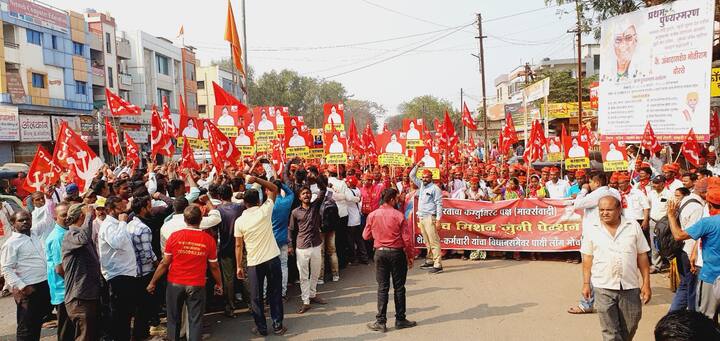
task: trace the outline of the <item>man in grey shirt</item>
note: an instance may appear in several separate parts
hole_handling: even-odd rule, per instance
[[[63,240],[62,248],[64,277],[66,285],[65,302],[68,316],[76,331],[76,340],[99,340],[99,305],[101,273],[97,249],[92,240],[92,222],[94,218],[94,210],[91,205],[81,204],[74,204],[69,208],[65,222],[69,229]]]

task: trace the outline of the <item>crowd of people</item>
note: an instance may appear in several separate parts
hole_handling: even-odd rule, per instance
[[[440,180],[421,162],[410,167],[367,166],[354,162],[347,165],[328,165],[298,158],[291,159],[277,172],[263,156],[220,170],[204,162],[199,170],[181,169],[177,163],[147,161],[144,168],[126,164],[106,165],[84,192],[67,173],[55,184],[22,197],[25,208],[0,210],[0,221],[7,221],[13,232],[5,236],[0,255],[5,295],[13,295],[17,304],[17,340],[39,340],[42,324],[56,316],[58,340],[143,339],[160,330],[160,316],[166,314],[168,339],[201,340],[203,313],[214,308],[233,319],[239,309],[247,308],[253,316],[255,335],[285,334],[284,305],[288,300],[288,286],[299,285],[298,315],[329,302],[318,295],[317,285],[341,281],[341,270],[349,265],[365,266],[372,260],[377,268],[378,310],[375,320],[367,325],[372,330],[385,332],[390,282],[394,287],[395,326],[402,329],[417,325],[405,316],[405,282],[407,271],[420,256],[413,242],[415,227],[408,224],[411,213],[416,212],[417,227],[427,245],[421,267],[431,274],[443,273],[443,259],[453,256],[476,260],[498,257],[539,259],[540,253],[487,253],[483,251],[443,250],[438,235],[443,198],[489,201],[529,198],[572,199],[577,210],[583,212],[583,239],[580,252],[566,257],[568,262],[584,263],[581,303],[568,309],[571,314],[598,313],[606,340],[631,340],[642,315],[642,304],[651,300],[650,275],[675,267],[681,278],[670,311],[696,311],[716,321],[720,297],[712,289],[720,273],[720,217],[720,184],[713,151],[708,152],[702,167],[682,169],[677,163],[658,164],[651,158],[631,160],[631,170],[611,173],[587,170],[565,171],[556,167],[534,168],[518,163],[484,163],[472,155],[455,165],[443,164]],[[270,325],[265,316],[265,305],[269,305]]]

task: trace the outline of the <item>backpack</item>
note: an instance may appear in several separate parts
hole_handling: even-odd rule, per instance
[[[659,253],[662,257],[671,260],[677,256],[681,252],[684,245],[684,241],[678,241],[674,238],[670,229],[668,216],[665,216],[657,221],[654,229],[655,239]],[[683,209],[689,204],[694,202],[700,205],[700,202],[696,199],[690,199],[679,208],[677,217],[672,217],[672,219],[678,219]]]
[[[337,205],[335,201],[332,197],[332,195],[326,195],[325,199],[321,205],[320,212],[322,223],[321,221],[321,226],[320,231],[324,233],[327,232],[331,232],[336,230],[336,226],[338,226],[340,219]]]

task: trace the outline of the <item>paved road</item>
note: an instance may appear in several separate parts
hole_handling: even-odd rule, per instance
[[[376,288],[373,266],[350,267],[342,272],[342,281],[319,286],[320,295],[330,303],[326,306],[316,307],[302,316],[295,313],[298,302],[296,285],[289,293],[294,296],[286,305],[285,323],[288,328],[287,340],[447,340],[451,338],[457,340],[468,337],[492,340],[600,340],[600,328],[597,315],[569,315],[564,311],[571,305],[577,303],[581,281],[581,266],[555,261],[529,261],[493,260],[477,262],[450,260],[445,262],[445,273],[433,276],[416,267],[409,273],[407,285],[408,318],[418,321],[418,327],[398,331],[392,328],[385,334],[369,331],[364,324],[373,320],[376,310]],[[653,340],[652,331],[656,322],[666,313],[673,294],[667,287],[668,280],[664,274],[652,275],[653,299],[644,309],[636,340]],[[253,324],[250,314],[244,313],[233,321],[218,314],[206,316],[206,324],[211,325],[211,340],[245,339],[253,337],[249,331]],[[0,336],[0,341],[14,333],[14,303],[10,297],[0,300]],[[393,324],[394,310],[391,299],[389,307],[389,327]],[[272,336],[268,339],[282,339]]]

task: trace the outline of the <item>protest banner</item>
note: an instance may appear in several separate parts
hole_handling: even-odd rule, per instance
[[[684,0],[650,7],[604,20],[601,25],[600,56],[600,67],[598,95],[599,134],[604,138],[618,137],[623,141],[640,141],[647,121],[651,122],[660,142],[681,142],[692,127],[701,143],[709,140],[710,91],[713,38],[713,31],[715,8],[715,0]]]
[[[589,146],[587,140],[582,138],[585,136],[579,135],[564,139],[565,161],[565,167],[567,170],[586,169],[590,167],[589,156]]]
[[[347,139],[344,132],[333,131],[333,132],[324,134],[324,141],[328,141],[328,143],[324,143],[324,156],[327,164],[343,164],[347,163],[348,159],[346,149],[347,143]]]
[[[323,107],[324,117],[323,123],[323,128],[325,132],[330,132],[334,129],[338,131],[344,131],[344,107],[343,103],[336,104],[328,103],[324,103]]]
[[[375,136],[379,147],[379,152],[378,161],[380,165],[399,166],[403,166],[406,164],[406,160],[404,143],[405,141],[400,134],[396,132],[387,131]]]
[[[416,147],[415,150],[414,159],[415,163],[423,162],[423,167],[419,167],[417,176],[421,178],[422,173],[425,169],[429,169],[432,173],[434,180],[440,179],[440,170],[438,165],[440,164],[441,156],[439,153],[432,153],[430,149],[426,147]]]
[[[197,151],[202,150],[208,150],[207,139],[208,139],[207,132],[204,128],[204,119],[195,118],[184,115],[180,115],[179,126],[180,135],[177,139],[177,144],[179,148],[183,147],[186,140],[189,143],[193,150]]]
[[[424,136],[424,120],[421,118],[417,118],[415,119],[403,119],[402,123],[403,129],[403,133],[405,134],[406,142],[405,144],[407,149],[411,149],[416,147],[420,147],[424,146],[422,137]]]
[[[297,117],[284,117],[285,122],[284,126],[285,132],[285,139],[286,157],[291,158],[296,156],[301,157],[309,157],[309,145],[311,144],[309,132],[307,127],[304,123],[302,115]],[[259,147],[257,152],[260,152]]]
[[[559,162],[565,159],[561,149],[561,142],[559,137],[555,136],[547,137],[547,143],[546,147],[547,155],[547,160],[551,162]]]
[[[233,137],[237,136],[237,126],[247,126],[249,130],[254,131],[254,126],[251,114],[245,107],[242,107],[242,113],[237,105],[214,105],[214,122],[218,129],[227,137]],[[208,138],[204,135],[203,135],[204,139]]]
[[[250,132],[247,132],[245,127],[238,127],[238,135],[234,139],[234,143],[237,149],[241,152],[243,156],[250,156],[255,154],[255,146],[254,133]]]
[[[609,141],[601,141],[600,146],[601,153],[603,161],[603,168],[605,172],[624,171],[628,171],[628,165],[626,147],[622,141],[614,140]]]
[[[582,232],[581,224],[582,216],[574,211],[571,201],[550,199],[519,199],[494,202],[485,202],[455,199],[443,199],[443,211],[438,232],[442,249],[499,251],[522,251],[543,252],[576,251],[580,248]],[[415,228],[415,247],[424,247],[424,240],[418,228]],[[411,218],[414,227],[416,219],[414,211]]]
[[[275,120],[276,135],[284,135],[284,118],[289,116],[289,108],[281,106],[268,106],[268,112],[272,113]]]

